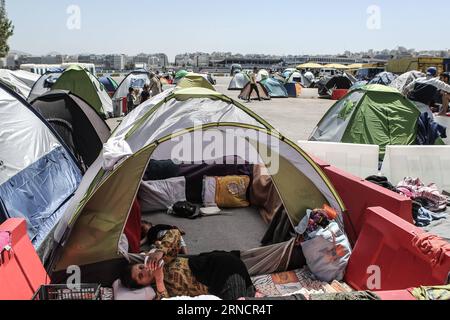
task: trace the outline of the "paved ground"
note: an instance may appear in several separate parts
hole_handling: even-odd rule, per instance
[[[265,119],[284,135],[294,141],[307,139],[318,122],[329,108],[333,105],[333,101],[320,99],[317,98],[317,89],[303,89],[301,97],[295,98],[273,99],[269,101],[253,101],[250,103],[243,103]],[[238,100],[239,91],[231,91],[227,90],[231,77],[216,77],[217,81],[216,90]],[[118,124],[118,119],[110,119],[107,121],[111,128],[115,128]]]
[[[297,98],[283,98],[273,99],[269,101],[254,101],[244,104],[268,121],[273,126],[283,134],[294,141],[302,139],[307,139],[318,122],[332,105],[334,101],[319,99],[317,97],[317,89],[303,89],[301,97]],[[231,77],[225,77],[221,78],[217,78],[216,90],[238,100],[239,91],[231,91],[227,90]]]

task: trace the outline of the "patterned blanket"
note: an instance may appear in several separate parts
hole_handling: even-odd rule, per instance
[[[301,269],[279,273],[252,277],[253,284],[254,284],[258,293],[266,297],[273,297],[290,295],[299,293],[304,295],[307,299],[312,294],[347,292],[352,292],[353,290],[346,284],[342,282],[334,281],[330,283],[319,281],[314,279],[314,276],[306,266]]]

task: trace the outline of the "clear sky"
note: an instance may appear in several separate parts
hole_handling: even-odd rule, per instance
[[[35,54],[45,54],[54,51],[67,54],[88,53],[123,53],[128,54],[165,52],[171,61],[177,53],[200,51],[206,52],[229,51],[236,53],[296,54],[329,54],[372,49],[392,49],[398,46],[420,49],[448,49],[450,45],[448,36],[450,0],[429,0],[425,1],[407,0],[350,0],[340,1],[322,0],[318,1],[304,0],[158,0],[136,0],[132,1],[98,0],[6,0],[7,13],[15,26],[15,33],[9,42],[12,49]],[[80,10],[80,19],[76,20],[66,11],[70,5],[77,5]],[[367,12],[370,5],[378,5],[380,14]],[[68,19],[74,26],[78,20],[80,28],[70,30],[67,26]],[[368,20],[370,25],[381,28],[368,28]]]

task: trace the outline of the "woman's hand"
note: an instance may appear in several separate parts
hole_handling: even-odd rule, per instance
[[[160,251],[158,251],[148,254],[147,266],[151,271],[155,271],[159,268],[159,264],[162,259],[164,255],[164,253]]]
[[[164,271],[162,267],[157,269],[153,272],[153,273],[157,287],[160,285],[162,285],[164,288]],[[161,290],[157,289],[159,290],[157,291],[163,291]]]
[[[164,271],[162,267],[157,269],[156,269],[153,274],[155,279],[157,295],[157,299],[159,300],[163,298],[169,298],[169,296],[164,283]]]

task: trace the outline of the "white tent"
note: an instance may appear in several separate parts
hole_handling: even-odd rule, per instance
[[[389,84],[389,86],[394,88],[401,92],[411,83],[417,79],[425,77],[425,74],[419,71],[410,71],[401,75],[394,80]]]
[[[260,69],[262,70],[259,70],[257,75],[256,78],[257,81],[260,82],[265,79],[269,78],[270,76],[268,71],[264,69]]]
[[[234,76],[230,82],[228,89],[229,90],[242,90],[249,82],[250,81],[248,76],[245,74],[241,72],[234,75]]]
[[[31,89],[28,96],[27,97],[28,102],[32,102],[33,100],[51,90],[52,85],[53,85],[62,74],[63,70],[59,69],[55,71],[49,71],[43,75],[39,77],[39,78],[31,88]]]
[[[31,88],[34,84],[39,78],[39,75],[25,71],[20,70],[14,71],[9,70],[5,69],[0,69],[0,82],[6,85],[24,97],[27,98],[31,90]]]
[[[146,83],[148,86],[150,83],[150,73],[144,70],[136,70],[138,71],[133,71],[126,76],[119,85],[115,93],[112,98],[114,100],[125,98],[127,96],[130,87],[142,89]]]
[[[37,249],[53,227],[57,224],[66,208],[67,202],[72,196],[81,180],[81,172],[77,166],[74,158],[52,127],[21,97],[5,86],[0,84],[0,223],[9,218],[23,218],[27,220],[28,234],[32,242]]]

